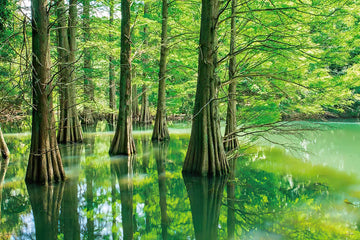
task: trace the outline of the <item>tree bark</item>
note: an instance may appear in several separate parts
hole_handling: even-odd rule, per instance
[[[217,239],[218,224],[219,220],[221,206],[223,193],[226,182],[226,177],[214,177],[210,178],[206,177],[197,177],[183,176],[190,202],[193,222],[194,226],[195,234],[195,238],[198,240],[213,240]]]
[[[59,232],[58,229],[59,213],[63,195],[64,185],[62,182],[61,184],[53,185],[41,186],[27,185],[27,188],[34,218],[35,225],[36,239],[57,240]]]
[[[60,113],[59,128],[57,137],[58,143],[66,143],[83,142],[83,135],[76,107],[75,80],[75,57],[76,45],[75,41],[76,37],[76,2],[70,0],[69,15],[69,27],[67,24],[66,10],[64,0],[60,0],[57,9],[58,27],[57,31],[58,35],[58,44],[59,68],[60,94]]]
[[[1,127],[0,128],[0,148],[1,156],[3,159],[7,159],[9,157],[10,153],[9,151],[2,132]]]
[[[193,120],[190,140],[183,168],[183,172],[188,174],[205,176],[224,175],[228,173],[229,168],[224,149],[220,129],[220,123],[218,113],[217,99],[216,101],[218,87],[220,84],[219,80],[216,76],[215,72],[217,61],[217,46],[216,29],[219,6],[218,0],[202,0],[202,8],[199,51],[198,74],[197,90],[196,93]]]
[[[236,31],[235,17],[236,13],[236,8],[237,0],[232,0],[232,4],[231,31],[230,50],[229,55],[230,55],[229,64],[229,79],[230,83],[228,91],[228,104],[227,109],[226,124],[224,142],[224,147],[226,151],[230,151],[238,147],[238,141],[235,132],[237,123],[236,122],[236,88],[237,82],[235,77],[234,79],[236,68],[236,57],[234,54],[235,49]]]
[[[116,122],[116,113],[115,115],[116,108],[116,104],[115,100],[116,94],[115,79],[114,58],[112,54],[113,53],[110,53],[109,58],[109,106],[111,110],[110,116],[109,119],[109,123],[113,125],[113,127]],[[109,41],[111,45],[114,41],[112,32],[113,31],[114,11],[114,0],[110,0],[109,3],[110,7],[109,16]]]
[[[167,40],[167,32],[168,10],[168,4],[167,0],[162,0],[162,25],[161,44],[161,48],[159,72],[159,82],[158,95],[157,110],[153,132],[152,136],[152,140],[161,141],[166,140],[170,138],[169,133],[167,126],[166,115],[166,95],[165,97],[166,91],[166,72],[168,52]]]
[[[156,161],[158,176],[159,192],[160,198],[159,202],[160,206],[161,217],[162,239],[165,239],[164,240],[168,239],[168,231],[169,221],[167,211],[167,203],[166,196],[167,192],[166,181],[166,158],[168,149],[169,141],[165,141],[165,142],[154,143],[154,156],[156,160]]]
[[[120,93],[120,99],[118,121],[114,137],[111,144],[110,151],[109,151],[111,155],[117,155],[122,154],[129,155],[134,154],[136,150],[132,134],[132,122],[131,89],[131,52],[130,25],[130,0],[121,0],[121,11],[122,15],[121,24],[121,60]]]
[[[135,122],[139,121],[139,117],[140,113],[138,105],[137,87],[137,84],[133,84],[132,87],[132,105],[133,121]]]
[[[95,86],[92,77],[92,60],[90,48],[88,45],[91,37],[90,24],[90,0],[83,0],[83,37],[85,48],[84,46],[83,54],[84,64],[83,62],[84,76],[84,94],[86,103],[84,107],[84,116],[83,125],[88,126],[94,127],[97,122],[94,116],[93,109],[88,105],[94,102],[94,92]]]
[[[133,173],[133,157],[129,157],[122,157],[116,162],[111,162],[111,166],[116,174],[117,175],[119,187],[120,189],[121,207],[123,231],[123,240],[132,240],[133,238],[134,227],[133,220],[133,181],[132,177]]]
[[[142,95],[141,108],[140,119],[140,123],[145,125],[150,124],[150,116],[149,107],[149,103],[147,95],[147,91],[148,89],[146,84],[144,83],[142,87]]]
[[[65,180],[65,175],[56,138],[55,123],[52,98],[52,87],[50,77],[49,31],[49,18],[47,6],[48,4],[47,0],[31,0],[32,22],[32,49],[33,53],[32,66],[33,109],[32,114],[32,131],[30,155],[26,175],[25,182],[30,183],[47,184],[54,181],[57,182]]]

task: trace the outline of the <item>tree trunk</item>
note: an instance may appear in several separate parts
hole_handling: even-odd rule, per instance
[[[230,50],[229,54],[230,56],[229,65],[229,79],[230,83],[228,91],[228,104],[227,111],[226,124],[224,142],[224,147],[226,151],[230,151],[238,147],[238,141],[235,132],[237,123],[236,122],[236,88],[237,82],[235,77],[234,79],[236,68],[236,56],[234,56],[235,47],[236,33],[236,27],[235,20],[236,8],[237,0],[232,0],[232,7],[231,30]]]
[[[32,209],[35,224],[36,238],[37,239],[57,240],[59,232],[58,228],[59,214],[61,204],[63,195],[64,185],[62,182],[61,184],[53,185],[41,186],[27,185],[27,188]]]
[[[196,93],[193,120],[190,140],[183,168],[183,172],[191,174],[204,176],[209,175],[224,175],[228,173],[229,168],[224,149],[220,129],[220,125],[218,113],[217,100],[216,101],[218,87],[220,83],[216,76],[215,72],[217,60],[217,49],[216,26],[219,9],[218,0],[202,0],[202,8],[199,51],[198,74],[197,90]]]
[[[142,87],[142,95],[141,108],[140,119],[140,123],[145,125],[150,123],[150,119],[149,104],[147,95],[147,91],[148,89],[146,84],[144,83]]]
[[[69,10],[70,13],[69,18],[69,26],[67,27],[66,9],[65,7],[64,0],[60,0],[57,11],[58,25],[58,44],[59,68],[60,94],[60,117],[58,135],[57,137],[58,143],[65,143],[82,142],[83,138],[82,131],[76,108],[75,80],[74,71],[76,44],[75,46],[76,22],[76,3],[71,2],[74,6],[70,5]]]
[[[6,142],[5,142],[1,128],[0,126],[0,148],[1,156],[3,159],[7,159],[9,157],[10,153],[7,146]]]
[[[135,122],[139,121],[139,114],[140,116],[139,112],[138,101],[137,90],[137,86],[138,85],[134,84],[132,86],[132,105],[133,121]]]
[[[136,152],[135,146],[132,134],[132,126],[131,91],[131,52],[130,25],[130,0],[121,0],[121,11],[122,15],[121,24],[121,60],[120,93],[120,99],[118,121],[114,137],[111,144],[110,151],[109,151],[111,155],[117,155],[121,154],[130,155]]]
[[[111,166],[116,174],[118,179],[119,189],[120,187],[121,208],[123,232],[123,238],[121,239],[128,240],[132,240],[133,238],[134,227],[133,220],[133,181],[132,177],[133,173],[133,157],[122,157],[116,162],[111,162]]]
[[[95,86],[92,77],[92,64],[91,60],[92,60],[90,49],[88,45],[91,37],[90,24],[90,0],[83,0],[83,37],[85,46],[83,52],[84,66],[83,64],[84,74],[84,94],[86,103],[84,107],[84,116],[83,125],[88,126],[94,127],[97,122],[94,115],[91,105],[94,101],[94,92]]]
[[[189,197],[195,233],[195,238],[198,240],[213,240],[217,239],[218,224],[219,220],[221,206],[223,193],[226,182],[226,177],[214,177],[210,178],[206,177],[192,177],[184,175],[183,177]]]
[[[49,41],[49,19],[47,5],[47,0],[32,0],[32,45],[33,57],[32,64],[33,68],[32,73],[33,102],[32,123],[32,132],[30,153],[25,182],[31,183],[47,184],[54,181],[56,182],[65,180],[65,175],[56,138],[55,122],[52,99],[52,89],[50,77],[50,64]]]
[[[115,79],[114,58],[112,54],[110,52],[109,59],[109,106],[111,110],[110,116],[109,119],[109,123],[114,126],[116,121],[116,113],[115,115],[116,107],[116,101],[115,103],[116,92]],[[114,11],[114,0],[110,0],[109,2],[110,6],[109,17],[109,41],[111,45],[114,41],[112,32],[113,31]]]
[[[152,136],[152,140],[162,141],[170,138],[169,133],[167,126],[166,115],[166,99],[165,95],[166,85],[166,69],[168,52],[167,41],[168,41],[167,36],[168,7],[168,3],[167,0],[162,0],[162,24],[161,45],[161,49],[159,73],[159,82],[158,95],[157,110],[153,132]]]

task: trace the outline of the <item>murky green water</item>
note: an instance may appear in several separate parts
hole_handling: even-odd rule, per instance
[[[306,133],[304,138],[291,140],[298,150],[285,150],[268,144],[248,149],[249,156],[241,158],[231,164],[236,171],[228,177],[215,179],[182,177],[181,169],[189,138],[188,129],[173,130],[170,143],[157,145],[150,142],[150,131],[134,132],[138,153],[135,157],[109,157],[108,152],[112,133],[85,133],[85,143],[71,146],[61,146],[64,165],[69,179],[65,183],[46,187],[26,186],[23,180],[26,168],[30,139],[30,135],[26,134],[5,136],[12,154],[10,161],[1,163],[0,179],[1,185],[0,239],[228,239],[360,239],[360,179],[358,175],[360,168],[360,123],[331,123],[326,130],[316,133]]]

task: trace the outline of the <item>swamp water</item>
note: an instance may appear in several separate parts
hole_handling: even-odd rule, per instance
[[[65,183],[45,187],[33,186],[26,186],[23,180],[25,175],[30,143],[30,134],[7,134],[5,137],[12,155],[9,161],[2,161],[0,171],[0,239],[218,239],[360,239],[360,131],[360,123],[328,123],[329,129],[315,133],[306,133],[303,139],[293,140],[295,145],[305,151],[290,151],[266,144],[248,149],[248,157],[239,159],[231,164],[235,171],[226,178],[209,178],[183,177],[181,173],[182,164],[185,157],[189,136],[189,130],[171,129],[171,141],[167,144],[154,144],[150,141],[151,135],[150,131],[135,131],[134,135],[138,154],[133,157],[109,157],[108,150],[113,134],[108,132],[100,133],[87,133],[83,144],[60,145],[64,165],[68,179]]]

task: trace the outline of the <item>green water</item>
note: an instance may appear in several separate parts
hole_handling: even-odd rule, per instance
[[[235,172],[224,178],[183,178],[181,170],[189,137],[189,128],[171,129],[171,143],[156,145],[150,141],[151,131],[135,131],[135,141],[138,153],[135,157],[109,157],[108,150],[112,136],[110,132],[85,134],[85,143],[70,146],[60,145],[68,182],[47,187],[26,186],[23,180],[26,168],[30,142],[30,134],[5,134],[12,155],[9,162],[1,162],[0,179],[1,206],[0,219],[0,239],[360,239],[360,180],[357,173],[360,169],[360,123],[329,123],[323,131],[305,133],[302,138],[289,137],[295,147],[291,150],[286,150],[264,142],[259,142],[258,146],[248,149],[246,157],[242,157],[230,163]],[[280,139],[274,135],[272,139]]]

